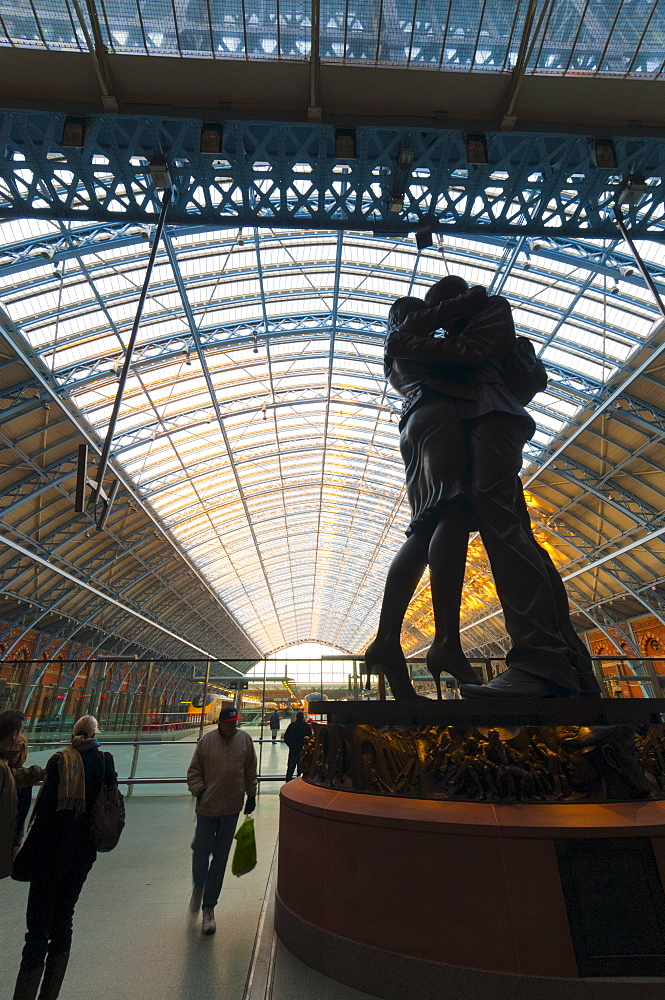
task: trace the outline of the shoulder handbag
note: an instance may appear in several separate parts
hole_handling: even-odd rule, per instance
[[[13,860],[11,876],[13,880],[21,882],[29,882],[43,869],[43,857],[32,827],[28,833],[26,838]]]
[[[117,846],[125,823],[125,811],[124,800],[117,783],[107,784],[105,777],[106,752],[102,752],[102,785],[92,810],[90,821],[90,835],[97,852],[109,852]]]

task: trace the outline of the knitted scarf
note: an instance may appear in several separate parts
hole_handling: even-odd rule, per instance
[[[62,751],[58,752],[59,781],[56,811],[73,810],[77,815],[83,813],[86,805],[85,794],[85,775],[82,757],[78,750],[71,746]]]

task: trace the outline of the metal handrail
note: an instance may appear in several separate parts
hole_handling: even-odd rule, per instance
[[[199,739],[195,740],[174,740],[170,741],[154,740],[135,740],[131,741],[111,740],[103,740],[99,742],[105,747],[114,746],[175,746],[198,745]],[[71,744],[71,739],[65,739],[54,741],[46,741],[32,742],[30,745],[34,751],[43,748],[55,746],[67,746]],[[252,738],[252,743],[266,743],[270,744],[273,742],[271,738]],[[276,743],[281,743],[281,740],[277,740]]]
[[[127,797],[131,797],[132,790],[135,785],[181,783],[186,783],[186,776],[151,777],[137,778],[136,774],[139,753],[142,746],[169,746],[198,745],[198,740],[171,741],[166,745],[163,741],[151,740],[117,741],[109,740],[102,743],[102,747],[133,746],[134,750],[128,778],[118,778],[118,784],[128,786]],[[40,742],[31,746],[33,752],[42,749],[70,745],[71,740],[60,740],[56,741]],[[285,781],[284,775],[258,775],[256,783],[280,781]],[[271,738],[252,739],[252,743],[273,743]]]

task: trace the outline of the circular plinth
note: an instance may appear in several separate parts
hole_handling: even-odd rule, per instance
[[[617,976],[622,977],[620,996],[636,1000],[662,996],[665,967],[665,938],[658,940],[665,881],[665,802],[659,801],[637,803],[516,805],[413,800],[335,791],[292,780],[282,788],[281,798],[276,929],[281,940],[298,958],[327,975],[388,1000],[441,995],[487,998],[488,990],[529,998],[579,997],[587,982],[594,998],[617,998]],[[645,919],[645,893],[654,901],[654,918]],[[648,957],[637,953],[646,932]],[[617,858],[627,859],[625,871],[617,869]],[[639,907],[638,919],[632,920],[632,906]]]

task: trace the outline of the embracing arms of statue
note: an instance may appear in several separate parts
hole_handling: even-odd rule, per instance
[[[504,298],[497,296],[488,297],[484,288],[476,287],[459,297],[445,301],[430,309],[410,313],[401,325],[388,334],[385,352],[393,358],[443,363],[481,364],[489,360],[503,358],[514,341],[515,334],[510,305]],[[430,336],[435,330],[448,327],[459,321],[469,319],[465,329],[455,336],[439,337]]]

